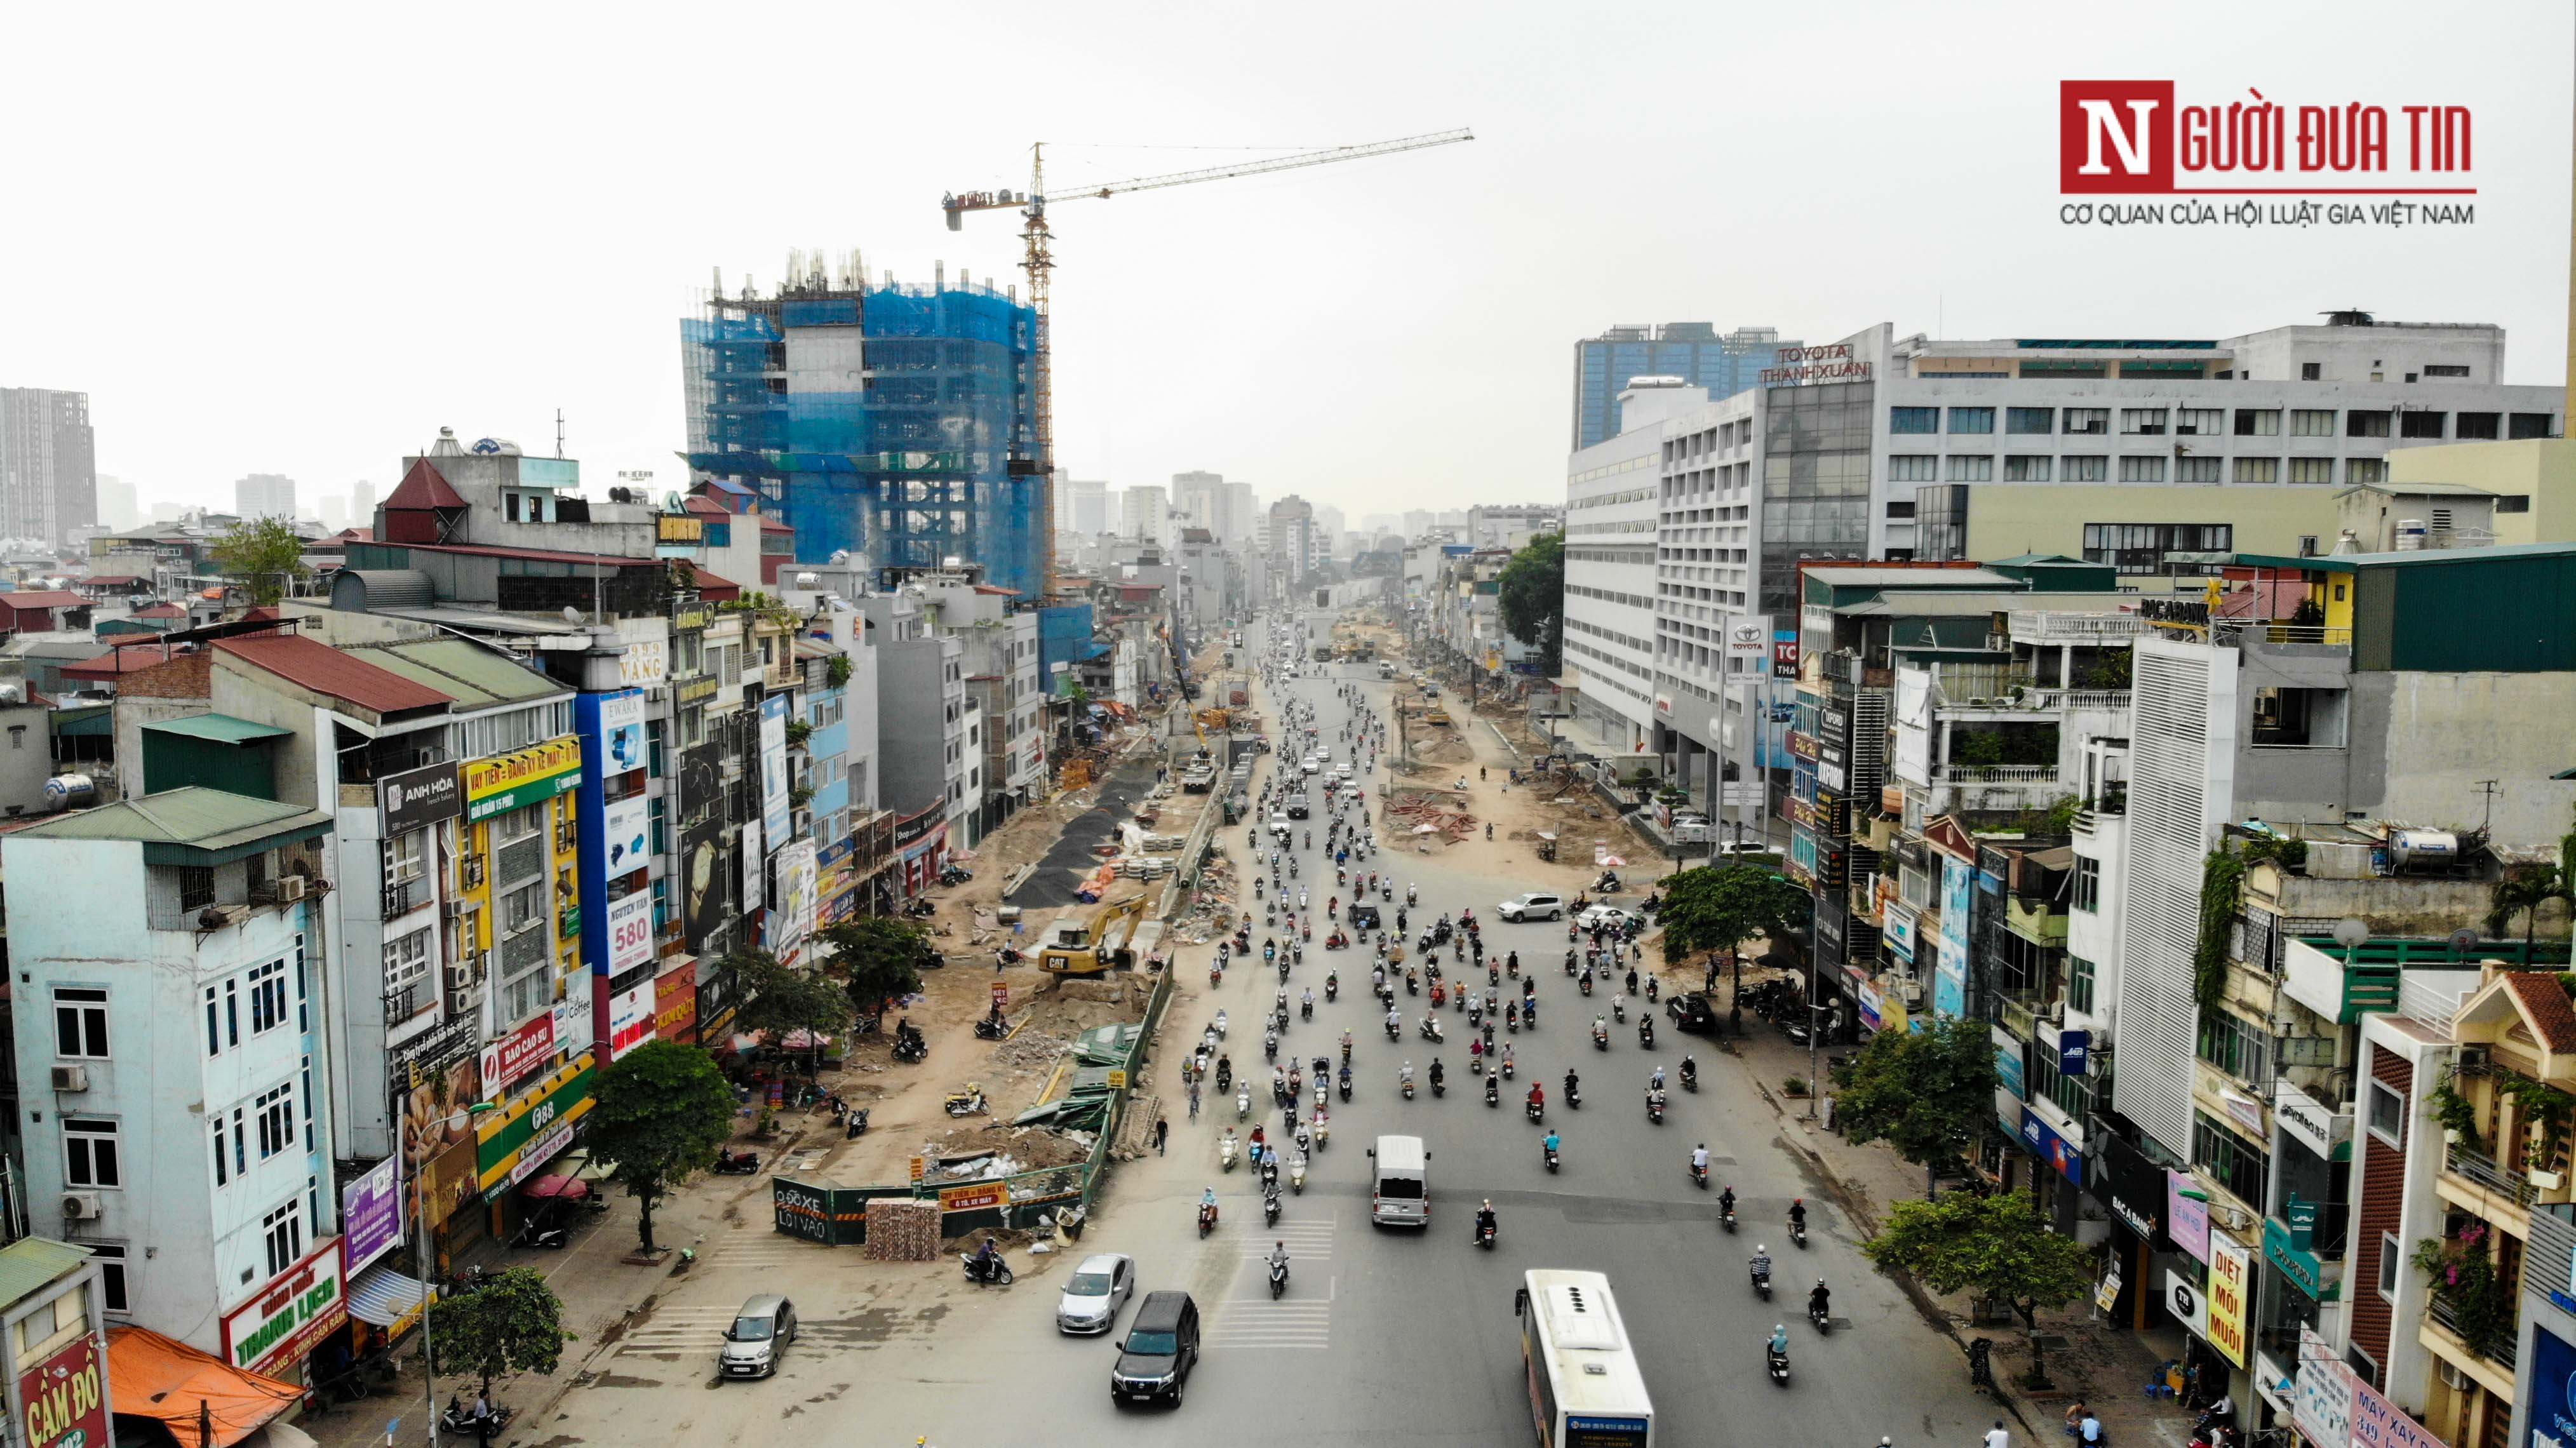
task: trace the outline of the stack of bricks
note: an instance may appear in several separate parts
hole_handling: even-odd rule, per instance
[[[941,1251],[941,1209],[938,1201],[903,1198],[873,1198],[866,1203],[866,1255],[870,1260],[926,1262],[936,1260]]]

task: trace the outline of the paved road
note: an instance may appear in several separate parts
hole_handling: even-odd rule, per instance
[[[1961,1357],[1893,1287],[1869,1273],[1836,1211],[1811,1199],[1811,1249],[1791,1248],[1782,1221],[1789,1200],[1812,1193],[1734,1059],[1701,1052],[1704,1091],[1673,1094],[1667,1125],[1647,1122],[1641,1095],[1652,1062],[1677,1063],[1686,1039],[1665,1032],[1652,1056],[1637,1047],[1634,1011],[1606,1054],[1590,1046],[1586,1004],[1561,972],[1562,926],[1493,924],[1487,944],[1539,962],[1544,1031],[1516,1038],[1523,1082],[1540,1069],[1565,1147],[1562,1175],[1544,1172],[1537,1137],[1512,1100],[1489,1109],[1465,1069],[1463,1019],[1452,1013],[1451,1094],[1402,1101],[1393,1086],[1397,1061],[1428,1065],[1424,1041],[1389,1044],[1360,969],[1344,971],[1346,991],[1284,1042],[1300,1058],[1332,1053],[1345,1026],[1357,1037],[1358,1096],[1333,1108],[1333,1142],[1275,1230],[1264,1233],[1250,1178],[1216,1167],[1217,1116],[1174,1123],[1171,1155],[1120,1169],[1081,1248],[1134,1253],[1146,1288],[1186,1287],[1208,1317],[1207,1355],[1181,1412],[1115,1409],[1106,1394],[1113,1342],[1060,1339],[1050,1321],[1065,1262],[1026,1258],[1016,1287],[981,1293],[958,1282],[955,1264],[889,1266],[775,1237],[759,1219],[704,1247],[700,1268],[592,1366],[600,1375],[517,1441],[552,1444],[669,1441],[812,1445],[1085,1443],[1424,1444],[1505,1445],[1530,1441],[1511,1300],[1521,1271],[1541,1266],[1599,1269],[1611,1277],[1657,1404],[1660,1443],[1965,1444],[1994,1414],[1965,1390]],[[797,1295],[808,1327],[776,1380],[715,1386],[708,1371],[731,1307],[760,1289]],[[1394,1233],[1368,1224],[1368,1140],[1379,1131],[1421,1135],[1432,1149],[1433,1222],[1428,1233]],[[1432,915],[1471,904],[1482,917],[1521,885],[1496,869],[1508,847],[1478,842],[1403,863]],[[1202,957],[1185,958],[1176,1043],[1225,1007],[1238,1061],[1261,1062],[1255,1022],[1278,984],[1274,974],[1237,968],[1210,994]],[[1715,1195],[1689,1183],[1688,1151],[1703,1139],[1739,1198],[1742,1236],[1719,1231]],[[1795,1381],[1783,1391],[1763,1377],[1760,1344],[1774,1322],[1790,1323]],[[1743,1262],[1758,1239],[1772,1247],[1782,1292],[1766,1305],[1751,1294]],[[1822,1339],[1803,1321],[1804,1290],[1821,1274],[1835,1285],[1835,1332]],[[1275,1236],[1295,1258],[1289,1295],[1273,1303],[1257,1262]],[[1468,1240],[1475,1202],[1490,1196],[1501,1217],[1499,1248],[1481,1253]],[[1203,1241],[1192,1230],[1192,1201],[1211,1182],[1223,1199],[1223,1229]],[[1328,736],[1339,725],[1332,681],[1288,686],[1325,710]],[[1584,1077],[1586,1107],[1566,1114],[1557,1098],[1568,1063]],[[1294,985],[1320,984],[1327,960],[1360,961],[1311,952]]]

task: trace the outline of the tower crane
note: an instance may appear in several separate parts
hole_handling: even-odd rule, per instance
[[[1052,423],[1050,315],[1051,233],[1047,215],[1048,202],[1106,198],[1123,193],[1153,190],[1396,154],[1474,140],[1470,129],[1458,129],[1220,166],[1113,181],[1050,197],[1044,181],[1043,142],[1032,143],[1031,185],[1025,194],[1004,190],[946,194],[941,202],[949,231],[962,230],[962,217],[969,212],[1018,208],[1023,214],[1024,271],[1027,277],[1034,314],[1034,457],[1010,460],[1009,471],[1018,476],[1052,477]],[[1052,530],[1049,526],[1044,588],[1053,588]]]

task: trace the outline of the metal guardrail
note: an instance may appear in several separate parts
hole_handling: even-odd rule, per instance
[[[2518,1205],[2528,1207],[2537,1199],[2538,1189],[2525,1177],[2507,1171],[2491,1158],[2454,1143],[2445,1149],[2445,1169],[2476,1184],[2485,1190],[2508,1197]]]

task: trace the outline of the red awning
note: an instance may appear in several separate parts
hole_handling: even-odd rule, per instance
[[[557,1174],[538,1178],[522,1189],[522,1197],[532,1201],[558,1198],[577,1203],[588,1198],[591,1191],[589,1183],[573,1175]]]

